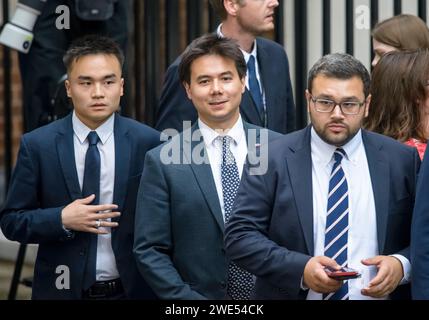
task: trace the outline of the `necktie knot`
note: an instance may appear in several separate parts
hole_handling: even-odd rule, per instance
[[[234,164],[235,166],[235,159],[231,151],[230,147],[233,140],[233,138],[229,136],[219,136],[220,141],[221,139],[222,145],[222,163],[228,165]]]
[[[225,149],[230,149],[230,146],[233,140],[233,138],[229,136],[225,135],[227,136],[220,136],[222,143],[223,147],[227,148]]]
[[[345,149],[339,148],[337,148],[334,153],[334,159],[336,163],[340,163],[346,154],[344,150]]]
[[[96,131],[93,131],[89,132],[89,133],[87,137],[89,145],[95,145],[97,144],[99,140],[99,136],[97,135]]]

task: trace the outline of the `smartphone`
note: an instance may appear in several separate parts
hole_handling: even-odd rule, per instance
[[[324,269],[328,276],[333,279],[341,281],[351,279],[360,278],[361,274],[355,270],[351,268],[343,267],[341,269],[337,270],[331,267],[325,267]]]

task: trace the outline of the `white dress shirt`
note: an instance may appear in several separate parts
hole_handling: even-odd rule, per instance
[[[262,96],[263,102],[264,110],[266,110],[266,102],[265,91],[260,76],[258,59],[257,58],[257,41],[255,40],[254,42],[252,51],[249,53],[245,51],[240,48],[243,54],[246,64],[248,63],[250,56],[253,56],[255,60],[255,68],[257,80],[258,80]],[[217,32],[218,36],[224,38],[225,36],[223,35],[221,30],[222,24],[220,24],[217,29]],[[249,79],[247,75],[246,78],[246,87],[249,91]]]
[[[216,131],[209,127],[202,121],[198,118],[198,123],[204,142],[211,168],[216,187],[217,192],[224,220],[225,221],[224,203],[223,198],[221,175],[222,153],[222,143],[218,138],[220,132]],[[230,146],[231,151],[235,158],[239,173],[240,179],[241,177],[247,154],[247,142],[242,120],[240,116],[234,126],[225,134],[231,137],[233,141]]]
[[[348,252],[348,266],[360,272],[361,278],[349,280],[349,300],[355,300],[374,299],[361,294],[361,289],[365,288],[376,274],[378,269],[374,266],[366,266],[362,264],[361,260],[379,255],[377,232],[376,212],[371,179],[361,130],[343,147],[346,154],[341,163],[348,183],[349,211]],[[334,162],[333,155],[336,147],[323,141],[312,127],[311,132],[311,146],[312,166],[313,196],[314,245],[314,256],[324,256],[325,229],[330,175]],[[409,276],[410,264],[405,257],[398,255],[393,255],[400,260],[403,266],[405,277]],[[322,299],[322,295],[310,290],[306,299]]]
[[[99,204],[111,204],[113,200],[115,165],[115,146],[113,130],[114,130],[114,113],[108,120],[95,130],[100,139],[97,145],[100,155],[101,164],[100,179],[100,195]],[[96,281],[102,281],[119,278],[115,257],[112,249],[110,228],[105,228],[109,230],[109,234],[98,235],[97,246],[96,275]],[[88,147],[87,135],[92,130],[81,122],[73,111],[72,120],[74,135],[74,142],[75,160],[80,188],[82,188],[85,164],[85,158]]]

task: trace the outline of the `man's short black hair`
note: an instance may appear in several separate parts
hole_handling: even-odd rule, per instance
[[[63,57],[63,61],[68,73],[70,72],[71,67],[73,63],[79,59],[84,56],[98,54],[114,55],[118,60],[122,69],[124,62],[124,55],[118,44],[112,39],[108,37],[97,35],[88,35],[77,39],[73,41],[69,48]]]
[[[242,52],[239,47],[238,43],[232,39],[219,37],[216,33],[209,33],[194,40],[186,49],[182,56],[181,62],[179,66],[179,77],[181,82],[184,83],[190,84],[191,72],[191,63],[200,57],[207,55],[217,55],[222,57],[231,59],[235,64],[240,79],[242,79],[246,76],[247,66]]]

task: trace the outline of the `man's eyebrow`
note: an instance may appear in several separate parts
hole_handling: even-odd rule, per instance
[[[82,75],[77,78],[80,80],[93,80],[94,78],[90,76],[88,76]],[[108,79],[116,78],[116,75],[114,74],[109,74],[107,75],[102,78],[103,80]]]

